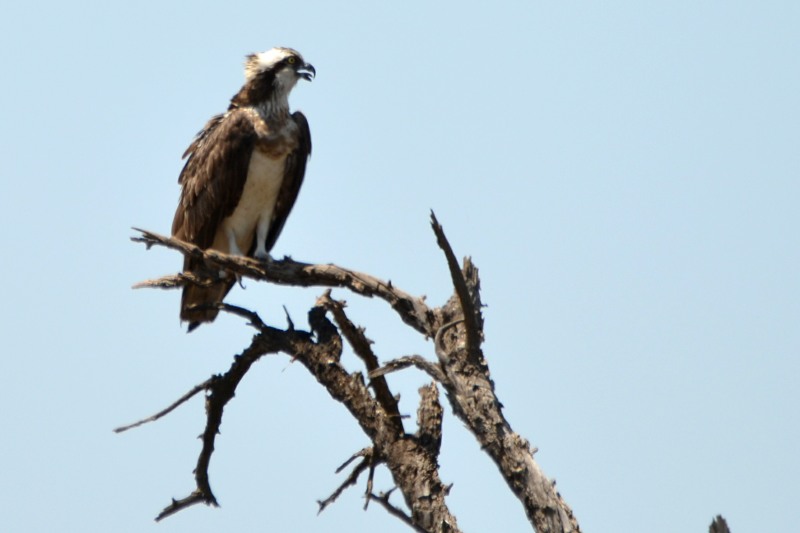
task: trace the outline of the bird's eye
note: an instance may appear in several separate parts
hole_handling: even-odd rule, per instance
[[[294,57],[289,57],[287,60],[288,63],[290,64],[294,64],[296,62],[296,58]]]

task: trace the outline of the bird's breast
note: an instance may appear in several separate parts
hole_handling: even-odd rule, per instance
[[[232,230],[236,237],[237,244],[242,253],[247,253],[253,244],[256,228],[259,220],[270,221],[283,180],[285,163],[285,156],[274,158],[260,150],[255,149],[250,160],[246,180],[238,203],[231,214],[223,222],[214,239],[214,248],[227,253],[229,252],[226,233]]]

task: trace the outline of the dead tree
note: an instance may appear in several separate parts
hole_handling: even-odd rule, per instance
[[[338,471],[351,468],[346,480],[326,499],[318,502],[321,511],[366,472],[366,504],[373,500],[418,532],[459,532],[459,528],[445,501],[449,489],[438,473],[443,408],[439,400],[439,388],[443,389],[452,412],[468,427],[521,503],[532,526],[539,533],[580,532],[578,523],[570,508],[534,460],[535,450],[505,420],[482,348],[483,328],[478,270],[468,257],[460,266],[436,218],[432,215],[432,227],[447,262],[455,292],[441,307],[429,307],[424,301],[372,276],[331,265],[315,265],[286,259],[266,262],[202,250],[190,244],[143,230],[133,240],[150,246],[161,245],[205,261],[217,271],[222,270],[252,279],[293,286],[341,287],[363,296],[380,298],[388,303],[404,323],[432,341],[437,360],[433,361],[414,355],[380,364],[362,330],[347,317],[344,303],[331,297],[329,288],[308,313],[308,331],[296,329],[290,320],[286,330],[269,326],[253,311],[222,303],[219,309],[245,318],[256,331],[251,343],[235,357],[229,369],[198,384],[166,409],[144,420],[114,430],[120,432],[160,418],[200,392],[205,394],[206,424],[195,471],[195,488],[187,497],[173,501],[156,517],[157,521],[196,503],[217,504],[209,482],[208,468],[225,408],[251,366],[267,354],[285,353],[300,362],[332,396],[349,410],[371,443],[340,466]],[[408,434],[384,375],[412,366],[428,375],[433,382],[421,388],[416,432]],[[380,464],[388,468],[410,514],[390,501],[391,492],[375,494],[372,485],[373,473]],[[135,287],[178,288],[186,284],[208,284],[214,280],[187,272],[139,283]],[[339,363],[345,341],[362,361],[366,372],[349,372]]]

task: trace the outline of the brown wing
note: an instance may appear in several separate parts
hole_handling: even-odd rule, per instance
[[[174,236],[205,249],[212,245],[218,225],[232,213],[240,198],[246,179],[250,160],[257,138],[254,124],[246,112],[235,109],[226,114],[213,117],[183,155],[188,158],[178,180],[182,187],[179,204],[173,221],[172,232]]]
[[[205,249],[212,245],[217,228],[225,218],[232,213],[240,199],[247,175],[250,159],[257,137],[254,125],[246,113],[235,108],[226,114],[212,117],[183,155],[188,158],[178,180],[181,185],[180,201],[173,220],[172,235]],[[213,321],[219,310],[207,306],[221,302],[234,283],[234,278],[226,279],[207,287],[188,285],[184,287],[181,302],[181,320],[189,322],[189,332],[201,323]],[[184,258],[184,271],[201,271],[206,267],[201,261]]]
[[[312,149],[310,131],[307,119],[300,111],[292,113],[292,118],[298,127],[298,147],[288,155],[285,163],[284,176],[279,194],[273,212],[272,219],[266,239],[266,251],[271,250],[278,238],[282,230],[290,212],[294,205],[303,181],[306,168],[307,161]]]

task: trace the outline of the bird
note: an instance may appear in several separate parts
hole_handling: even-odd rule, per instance
[[[248,55],[245,62],[245,83],[231,99],[227,111],[212,117],[195,137],[183,155],[185,163],[179,177],[180,195],[172,226],[172,237],[202,248],[266,261],[284,226],[301,188],[312,147],[308,121],[301,111],[290,112],[288,96],[299,80],[311,81],[316,75],[316,69],[293,48],[278,47]],[[210,285],[188,284],[183,287],[180,311],[181,322],[188,322],[188,332],[215,319],[222,301],[236,282],[236,276],[224,271]],[[183,272],[214,272],[203,260],[184,256]]]

